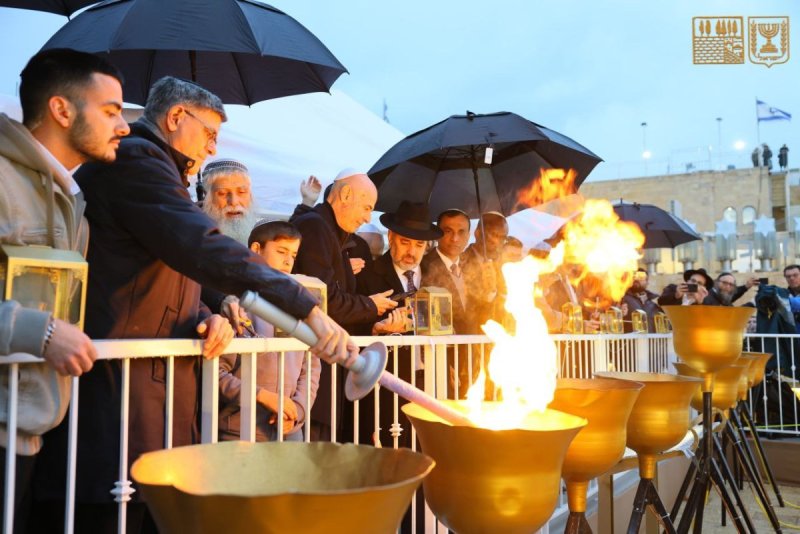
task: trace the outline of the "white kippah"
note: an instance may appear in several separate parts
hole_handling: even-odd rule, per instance
[[[208,173],[212,172],[216,173],[223,172],[232,172],[243,173],[249,176],[249,169],[242,163],[232,159],[220,159],[210,162],[204,169],[204,173]]]
[[[366,173],[353,168],[345,168],[337,174],[333,181],[338,181],[357,175],[366,175]]]

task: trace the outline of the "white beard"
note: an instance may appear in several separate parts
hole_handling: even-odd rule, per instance
[[[252,204],[241,216],[233,218],[226,217],[226,213],[239,210],[230,207],[226,207],[221,209],[216,208],[211,202],[204,202],[203,206],[203,210],[210,218],[216,222],[221,232],[247,246],[249,236],[258,219],[256,212]]]

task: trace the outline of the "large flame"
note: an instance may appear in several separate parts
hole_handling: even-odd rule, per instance
[[[591,307],[605,307],[620,300],[632,282],[632,274],[636,269],[644,236],[635,224],[620,221],[609,202],[604,200],[586,200],[580,216],[569,221],[563,230],[563,239],[544,260],[529,256],[519,262],[505,264],[502,269],[507,288],[506,310],[515,318],[516,333],[509,333],[499,323],[490,320],[481,327],[494,343],[488,366],[488,374],[495,386],[495,391],[502,403],[502,410],[494,408],[487,412],[483,404],[486,378],[482,373],[466,395],[471,418],[478,426],[495,429],[518,428],[531,411],[543,411],[552,400],[556,384],[558,365],[558,351],[548,332],[547,324],[541,310],[535,306],[535,297],[542,292],[537,286],[542,274],[561,271],[580,291]],[[548,180],[527,192],[528,198],[553,200],[572,193],[572,185],[564,180],[574,180],[574,173],[561,171],[559,180]]]

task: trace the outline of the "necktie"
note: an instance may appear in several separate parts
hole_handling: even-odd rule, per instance
[[[409,292],[416,291],[417,288],[414,282],[414,270],[408,270],[403,273],[407,280],[407,286],[406,290]]]
[[[459,264],[453,263],[450,268],[452,275],[456,278],[460,278],[461,276],[461,271],[458,265]]]

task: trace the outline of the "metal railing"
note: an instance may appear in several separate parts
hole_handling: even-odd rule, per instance
[[[489,356],[489,339],[483,336],[385,336],[354,338],[361,347],[378,340],[386,344],[392,354],[390,372],[409,377],[411,382],[437,398],[463,398],[463,388],[476,378],[476,373]],[[670,334],[553,335],[560,359],[559,375],[572,378],[589,378],[597,371],[674,372],[670,363],[675,360]],[[176,357],[195,357],[201,354],[202,341],[160,339],[155,340],[108,340],[95,342],[100,359],[120,359],[122,376],[120,425],[119,478],[109,492],[119,506],[118,531],[124,534],[127,506],[133,492],[128,472],[128,426],[130,362],[133,358],[167,358],[165,437],[164,448],[172,448],[172,424],[174,397],[174,363]],[[307,347],[297,340],[276,338],[234,339],[227,351],[241,356],[241,440],[255,441],[256,415],[256,356],[262,352],[279,353],[279,383],[282,390],[285,352],[304,351]],[[345,374],[333,367],[331,414],[334,441],[359,442],[359,425],[368,424],[383,446],[399,447],[402,432],[411,433],[410,447],[416,449],[414,428],[402,428],[398,398],[394,394],[390,406],[381,406],[380,395],[373,396],[374,418],[368,422],[360,421],[359,414],[363,401],[353,403],[353,434],[337,435],[336,384]],[[0,358],[0,364],[8,366],[9,382],[6,463],[4,532],[12,533],[17,411],[19,394],[17,376],[19,366],[41,360],[20,354]],[[217,442],[219,360],[204,360],[202,367],[201,442],[208,443]],[[75,486],[80,379],[74,378],[69,416],[65,532],[74,532]],[[794,343],[800,344],[800,336],[776,335],[747,335],[744,350],[759,351],[773,343],[781,364],[780,371],[793,376],[796,369]],[[767,424],[766,432],[799,436],[797,405],[779,404],[781,424]],[[763,412],[767,423],[767,391],[764,387],[764,393],[750,398],[752,413]],[[441,531],[433,515],[427,509],[424,533]],[[379,428],[381,412],[391,410],[393,422],[388,429]],[[568,511],[563,491],[553,521]],[[308,442],[310,414],[307,414],[303,437]],[[454,369],[461,369],[462,380],[454,379]],[[283,391],[279,392],[279,414],[283,408]],[[590,502],[596,492],[596,484],[590,486]],[[310,382],[305,394],[310,401]],[[313,357],[306,351],[306,359]]]

